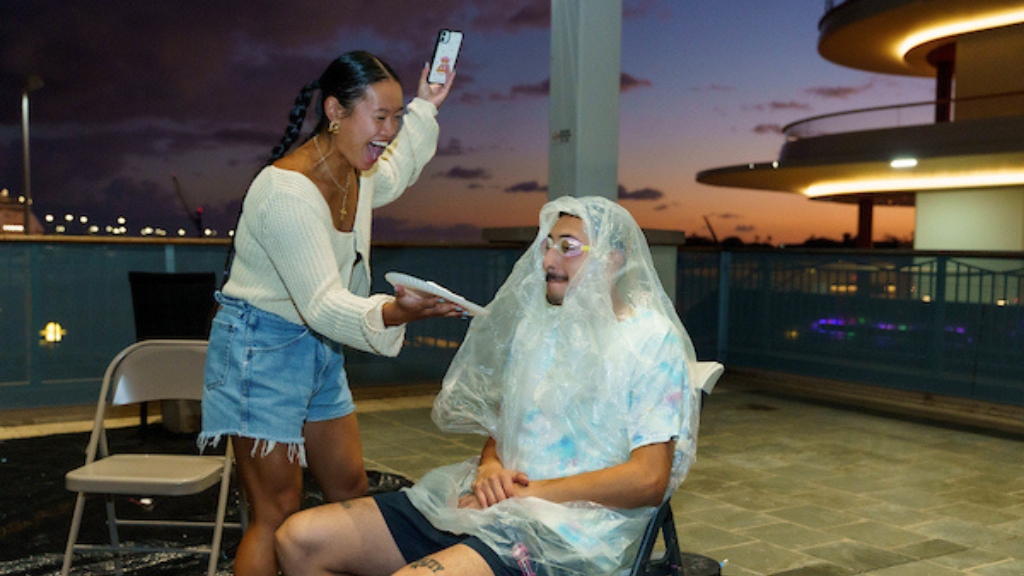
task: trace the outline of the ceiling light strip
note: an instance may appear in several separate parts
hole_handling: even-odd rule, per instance
[[[809,197],[831,196],[844,194],[917,191],[979,188],[1024,185],[1024,171],[961,175],[957,176],[942,176],[861,180],[852,180],[840,182],[827,182],[811,185],[805,189],[804,194]]]
[[[905,58],[907,54],[916,47],[941,38],[951,37],[978,31],[1007,26],[1024,22],[1024,8],[988,14],[970,18],[961,17],[955,22],[932,27],[919,31],[909,36],[900,43],[897,52],[901,58]]]

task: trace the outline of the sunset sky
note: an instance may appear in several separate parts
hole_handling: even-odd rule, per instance
[[[322,1],[311,0],[202,2],[3,0],[0,4],[0,185],[16,196],[22,191],[21,89],[30,73],[40,76],[46,85],[31,96],[32,189],[37,215],[73,213],[103,225],[124,214],[133,233],[145,225],[192,229],[173,189],[176,174],[188,203],[205,209],[205,224],[225,233],[231,226],[247,185],[281,135],[298,88],[319,75],[331,58],[354,48],[373,51],[397,69],[409,98],[439,27],[461,28],[466,35],[453,94],[441,111],[440,152],[402,199],[375,213],[374,240],[478,241],[480,227],[531,225],[547,197],[548,105],[550,0]],[[783,141],[778,129],[793,121],[830,112],[933,99],[933,80],[884,76],[838,67],[817,55],[817,24],[825,9],[821,0],[624,0],[619,180],[626,197],[622,202],[644,227],[679,230],[707,236],[706,216],[719,236],[793,244],[812,236],[838,238],[856,231],[856,207],[811,201],[796,195],[709,187],[695,182],[699,170],[775,159]],[[911,237],[913,208],[875,208],[875,239]]]

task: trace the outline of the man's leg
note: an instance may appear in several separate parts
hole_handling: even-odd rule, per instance
[[[293,514],[276,533],[277,555],[283,572],[288,576],[323,575],[340,573],[362,576],[387,576],[404,566],[405,562],[373,498],[360,498],[355,500],[321,506]]]
[[[395,572],[394,576],[430,576],[436,574],[440,576],[494,576],[494,572],[482,556],[469,546],[462,544],[457,544],[453,546],[422,558],[407,565]]]

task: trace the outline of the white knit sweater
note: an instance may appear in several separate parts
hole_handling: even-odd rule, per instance
[[[416,181],[422,169],[435,153],[439,130],[436,120],[437,109],[429,102],[416,98],[408,105],[400,132],[371,170],[362,174],[359,183],[359,199],[352,233],[343,233],[334,228],[329,207],[316,185],[303,174],[270,166],[262,170],[252,183],[244,201],[235,239],[235,255],[223,293],[298,324],[304,324],[317,333],[353,348],[394,357],[400,351],[405,332],[404,325],[385,329],[381,313],[382,305],[394,297],[382,294],[368,296],[370,281],[369,259],[372,209],[390,203]],[[356,251],[362,256],[356,262]]]

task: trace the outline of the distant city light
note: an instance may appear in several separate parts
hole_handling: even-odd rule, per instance
[[[51,214],[46,214],[44,218],[46,222],[51,223],[55,220],[54,216]]]
[[[182,228],[179,228],[177,231],[178,236],[184,236],[186,235],[186,231]]]
[[[19,232],[19,233],[24,231],[24,224],[3,224],[2,228],[4,232]]]
[[[58,323],[52,321],[47,323],[42,331],[40,331],[40,335],[46,343],[56,343],[61,342],[66,333],[62,326]]]
[[[126,219],[122,216],[121,216],[117,218],[116,222],[119,224],[123,225],[126,223]]]
[[[80,223],[85,224],[87,223],[89,219],[88,218],[87,216],[81,216],[79,219]]]
[[[70,222],[74,221],[74,216],[70,213],[65,215],[64,219],[66,222]]]

